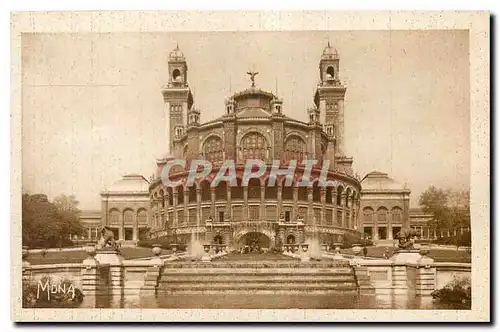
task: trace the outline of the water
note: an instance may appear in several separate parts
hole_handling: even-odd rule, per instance
[[[308,248],[308,253],[311,258],[316,259],[321,259],[323,254],[320,242],[318,238],[317,237],[314,237],[306,239],[305,243],[309,245]]]
[[[410,297],[402,295],[393,296],[389,295],[346,295],[342,294],[334,295],[304,295],[300,294],[284,295],[253,295],[227,294],[193,295],[162,294],[154,296],[125,295],[121,300],[113,300],[96,297],[95,302],[83,301],[81,308],[131,308],[200,309],[431,309],[470,310],[470,305],[460,304],[443,304],[434,302],[431,297]]]
[[[309,245],[308,248],[308,253],[311,259],[321,259],[323,254],[319,238],[319,235],[316,224],[316,218],[313,218],[313,226],[312,224],[313,230],[312,235],[305,240],[305,243]]]
[[[198,237],[198,233],[192,233],[191,236],[190,242],[188,245],[187,251],[191,257],[197,260],[201,260],[201,259],[204,254],[204,250],[203,245],[199,239]]]

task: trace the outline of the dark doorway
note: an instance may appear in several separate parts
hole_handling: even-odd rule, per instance
[[[379,240],[383,240],[387,239],[387,228],[385,227],[380,227],[379,226],[378,231]]]
[[[127,240],[132,240],[133,238],[133,229],[131,228],[125,228],[125,234],[124,239]]]
[[[295,236],[293,235],[289,235],[287,238],[287,239],[286,243],[289,244],[295,244]]]
[[[366,239],[373,239],[372,227],[364,227],[364,235]]]

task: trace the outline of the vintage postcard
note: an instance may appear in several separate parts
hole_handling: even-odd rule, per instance
[[[16,321],[136,321],[329,322],[352,321],[486,321],[490,320],[489,173],[489,14],[485,12],[18,12],[12,14],[12,319]]]

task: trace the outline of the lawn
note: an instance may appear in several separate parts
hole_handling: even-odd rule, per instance
[[[47,252],[46,256],[42,257],[41,253],[30,253],[27,258],[27,261],[34,265],[45,264],[72,263],[81,263],[87,256],[86,252],[83,249],[79,251],[48,252]],[[122,256],[126,259],[132,259],[152,256],[151,248],[145,248],[141,247],[131,248],[126,247],[121,249]],[[167,254],[170,252],[164,249],[161,254]]]
[[[430,248],[428,256],[432,258],[437,262],[450,262],[471,263],[471,254],[465,251],[461,251],[445,249],[434,248]],[[387,248],[389,252],[390,257],[396,248],[390,247],[380,246],[382,247],[367,247],[368,250],[367,255],[369,257],[373,257],[382,258],[384,253]],[[352,249],[341,250],[342,253],[349,254],[353,254]]]

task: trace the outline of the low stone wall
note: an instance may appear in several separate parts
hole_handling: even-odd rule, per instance
[[[32,265],[23,268],[23,275],[26,281],[31,284],[38,284],[39,282],[48,278],[50,284],[60,284],[64,281],[70,281],[77,289],[82,287],[82,263],[68,263],[66,264],[56,264],[36,265]]]
[[[456,278],[466,277],[470,278],[471,272],[471,263],[435,262],[427,256],[423,256],[417,252],[409,253],[397,254],[389,259],[367,259],[355,256],[350,259],[355,269],[366,268],[371,283],[375,289],[376,294],[383,294],[413,296],[430,296],[434,290],[442,288]]]
[[[436,271],[436,289],[442,288],[452,281],[455,278],[461,278],[466,277],[470,279],[471,277],[471,263],[460,263],[444,262],[434,263]]]
[[[224,252],[213,254],[206,253],[208,259],[201,262],[193,263],[189,261],[171,262],[183,257],[184,253],[166,256],[156,256],[149,259],[131,260],[124,260],[116,251],[110,250],[98,251],[95,257],[91,255],[81,263],[36,265],[31,265],[23,260],[23,284],[35,285],[40,281],[46,282],[48,277],[50,284],[59,284],[64,281],[72,283],[75,288],[81,289],[85,296],[85,307],[106,307],[115,306],[117,301],[122,301],[125,295],[138,296],[155,294],[163,269],[172,269],[185,268],[184,264],[196,268],[213,268],[229,264],[229,268],[241,268],[241,266],[232,266],[228,262],[210,261],[215,257],[228,254]],[[429,296],[435,290],[443,287],[457,277],[471,277],[471,263],[437,263],[425,256],[421,256],[418,252],[394,256],[390,259],[367,259],[357,256],[346,258],[338,253],[334,254],[325,253],[322,259],[332,259],[332,262],[291,261],[286,263],[294,268],[301,267],[306,264],[318,266],[335,264],[335,260],[350,264],[356,276],[360,293],[365,294],[380,294],[414,296]],[[303,258],[305,252],[293,254],[297,258]],[[252,262],[252,268],[261,268],[258,263]]]

